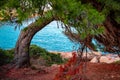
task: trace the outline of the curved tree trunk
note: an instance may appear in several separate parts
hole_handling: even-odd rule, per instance
[[[13,59],[14,66],[15,68],[26,67],[30,66],[30,61],[29,52],[29,48],[31,41],[33,37],[37,32],[43,28],[48,24],[54,20],[53,18],[45,20],[40,20],[43,21],[39,23],[42,23],[38,25],[40,26],[36,26],[36,22],[35,22],[31,24],[25,29],[22,30],[20,34],[19,38],[16,44],[15,50],[14,61]]]

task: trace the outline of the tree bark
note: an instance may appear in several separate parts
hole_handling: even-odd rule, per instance
[[[105,36],[98,35],[100,36],[95,36],[96,40],[101,43],[105,46],[105,51],[112,52],[119,52],[120,50],[120,37],[119,32],[120,34],[120,28],[119,27],[120,25],[116,23],[116,25],[113,19],[112,20],[111,15],[108,15],[104,23],[105,31],[102,35],[103,35]]]
[[[30,66],[30,61],[29,52],[29,48],[31,41],[33,37],[37,32],[43,28],[48,24],[54,20],[53,18],[49,18],[51,19],[43,20],[39,26],[38,25],[37,27],[35,22],[31,24],[25,29],[22,30],[18,39],[17,44],[16,42],[15,53],[13,63],[14,63],[14,67],[17,68],[26,67]]]

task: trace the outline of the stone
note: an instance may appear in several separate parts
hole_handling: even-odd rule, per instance
[[[73,52],[61,52],[60,54],[62,57],[63,58],[69,59],[73,57],[73,53],[72,55]],[[75,51],[75,53],[77,57],[77,53]]]
[[[115,58],[115,61],[120,61],[120,58]]]
[[[101,52],[99,52],[93,51],[92,53],[97,56],[101,56],[102,55]]]
[[[107,54],[106,56],[114,62],[119,61],[120,61],[120,57],[116,54]]]
[[[52,64],[51,68],[52,67],[60,67],[60,65],[56,64]]]
[[[105,56],[101,56],[99,61],[101,62],[99,63],[111,63],[113,62],[109,60],[111,59]]]
[[[87,53],[87,59],[91,60],[91,58],[92,60],[95,56],[90,53]],[[85,58],[86,58],[86,53],[83,53],[82,57]]]
[[[98,63],[98,61],[97,57],[95,57],[89,62],[94,63]]]

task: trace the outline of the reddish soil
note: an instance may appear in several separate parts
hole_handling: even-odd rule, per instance
[[[89,63],[87,67],[86,73],[87,72],[86,74],[88,79],[91,80],[120,80],[120,64],[109,64],[95,63],[96,64],[92,63],[94,64],[90,63]]]
[[[6,68],[7,66],[3,66],[5,67],[1,67],[0,70],[0,80],[53,80],[53,79],[55,75],[59,70],[58,66],[44,67],[46,66],[42,67],[42,66],[36,69],[37,68],[29,68],[15,69],[7,70],[7,68]],[[94,63],[87,63],[87,66],[85,75],[83,74],[81,74],[87,77],[88,80],[120,80],[120,64],[110,64]]]

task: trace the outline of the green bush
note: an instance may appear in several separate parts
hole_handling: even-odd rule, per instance
[[[117,64],[120,64],[120,60],[119,60],[113,63]]]
[[[37,46],[38,45],[31,45],[30,48],[30,56],[34,57],[32,56],[40,57],[40,56],[44,58],[46,61],[48,65],[56,64],[60,64],[64,62],[65,61],[61,59],[63,58],[59,55],[61,54],[57,54],[51,53],[42,48]]]
[[[64,63],[64,61],[60,55],[60,54],[49,53],[49,51],[47,54],[42,57],[47,60],[48,61],[46,61],[48,65],[56,64],[60,64]]]
[[[9,50],[6,50],[0,49],[0,66],[8,63],[12,61],[10,60],[14,60],[13,59],[14,50],[13,49]]]
[[[43,59],[45,59],[47,63],[47,65],[58,64],[60,64],[64,62],[65,61],[61,59],[63,58],[59,55],[61,54],[57,54],[51,53],[42,48],[37,46],[38,45],[31,45],[30,47],[30,51],[29,52],[31,57],[35,57],[40,58],[38,57],[43,57]],[[0,66],[8,63],[12,61],[14,56],[13,57],[14,53],[14,49],[8,50],[6,50],[0,49]]]
[[[39,56],[46,53],[48,52],[46,50],[42,48],[37,46],[38,45],[31,45],[30,48],[30,56],[37,56],[35,55]]]

